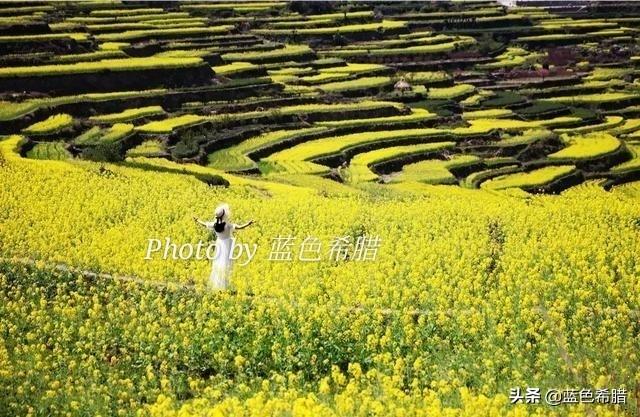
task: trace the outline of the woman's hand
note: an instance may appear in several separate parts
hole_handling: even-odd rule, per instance
[[[252,224],[255,221],[251,220],[247,222],[246,223],[241,225],[237,225],[235,228],[236,230],[240,230],[245,228]]]

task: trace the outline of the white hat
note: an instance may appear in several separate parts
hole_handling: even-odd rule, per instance
[[[226,203],[222,203],[216,208],[214,213],[216,218],[221,218],[222,221],[228,221],[230,214],[230,208],[228,204]]]

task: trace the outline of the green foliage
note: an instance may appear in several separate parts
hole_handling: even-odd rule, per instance
[[[81,154],[82,158],[93,161],[100,162],[119,162],[124,160],[124,150],[121,142],[107,142],[105,143],[100,143],[93,146],[90,146],[84,149]]]
[[[34,159],[57,160],[65,160],[71,158],[71,155],[67,150],[64,145],[64,143],[58,142],[41,142],[43,143],[38,143],[30,150],[26,153],[26,157]]]
[[[199,142],[196,138],[190,136],[186,136],[179,141],[171,151],[171,155],[175,158],[180,159],[189,158],[197,155],[200,151]]]
[[[228,181],[220,175],[203,173],[199,173],[194,175],[196,178],[210,186],[220,186],[229,187],[229,181]]]

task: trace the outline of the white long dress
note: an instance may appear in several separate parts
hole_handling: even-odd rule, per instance
[[[217,238],[214,258],[212,262],[212,268],[208,283],[209,287],[215,290],[224,290],[228,289],[230,282],[230,277],[232,266],[232,258],[231,260],[233,242],[233,238],[232,234],[235,229],[236,225],[232,223],[226,223],[223,232],[217,232],[214,228],[215,222],[211,222],[206,225],[208,229],[214,232]]]

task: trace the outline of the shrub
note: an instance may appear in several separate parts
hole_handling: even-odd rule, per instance
[[[174,158],[180,159],[189,158],[194,156],[198,154],[200,148],[197,140],[193,139],[186,138],[181,141],[177,143],[175,147],[172,149],[171,153]]]
[[[100,162],[119,162],[124,160],[124,154],[123,147],[121,142],[115,142],[111,143],[101,143],[87,148],[81,153],[82,158],[89,160]]]
[[[219,175],[203,173],[199,173],[194,175],[196,178],[210,186],[222,186],[227,187],[231,184],[226,179]]]

